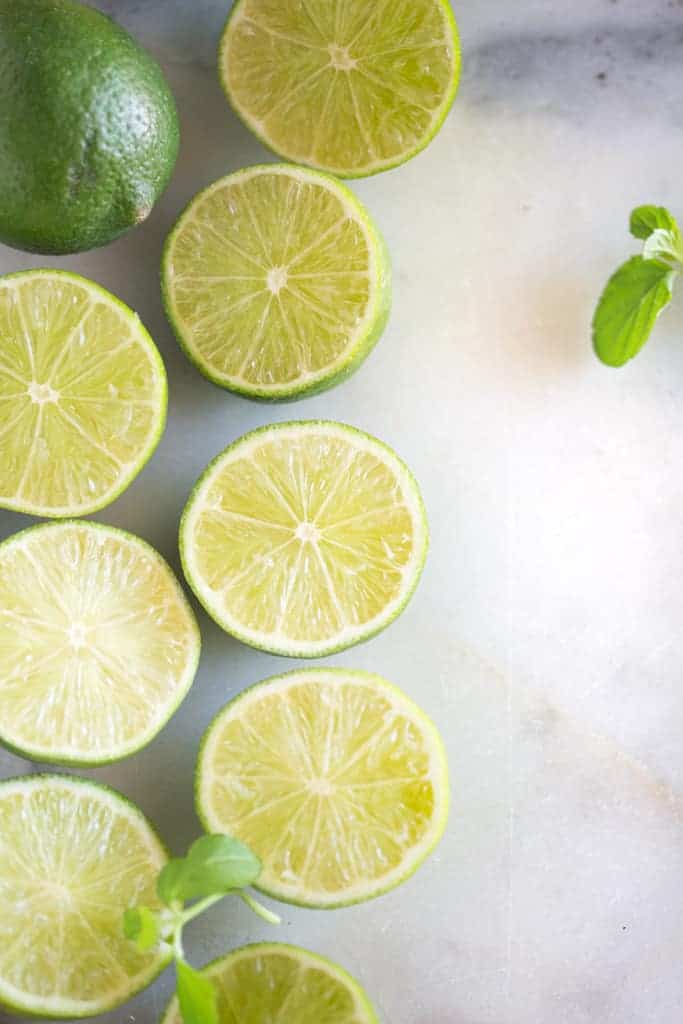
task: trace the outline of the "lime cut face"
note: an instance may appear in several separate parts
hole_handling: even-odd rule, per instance
[[[379,339],[390,312],[390,266],[384,243],[364,208],[348,188],[326,175],[286,164],[251,167],[218,181],[193,200],[170,235],[165,248],[162,273],[166,310],[182,346],[203,374],[217,384],[250,397],[273,400],[297,398],[331,387],[353,372]]]
[[[402,163],[424,148],[438,131],[456,94],[460,67],[459,42],[454,18],[447,0],[300,0],[238,0],[227,22],[220,47],[219,69],[225,92],[238,115],[266,145],[286,159],[316,167],[344,177],[369,175]]]
[[[68,272],[38,270],[9,275],[0,279],[0,507],[42,516],[62,517],[87,514],[108,505],[132,482],[156,448],[165,423],[167,392],[165,369],[156,347],[135,314],[98,285]]]
[[[130,755],[151,741],[184,698],[193,680],[199,658],[200,640],[197,623],[181,588],[168,565],[156,551],[132,534],[90,522],[67,522],[33,527],[0,544],[0,741],[34,760],[93,765]]]
[[[404,608],[417,583],[426,555],[428,534],[423,505],[413,475],[393,451],[374,438],[342,424],[322,421],[280,423],[245,435],[217,457],[197,483],[184,512],[180,532],[181,555],[187,579],[209,613],[227,631],[257,648],[294,657],[318,657],[365,640],[389,624]]]
[[[206,967],[202,973],[213,982],[217,991],[219,1024],[264,1024],[269,1021],[295,1024],[378,1024],[378,1020],[361,986],[343,969],[327,959],[294,946],[277,943],[263,943],[247,946],[236,950]],[[183,1024],[175,997],[163,1017],[161,1024]]]
[[[235,834],[258,854],[264,865],[258,886],[277,899],[313,907],[340,906],[372,898],[404,881],[426,857],[442,835],[447,816],[448,774],[442,743],[432,722],[411,700],[380,677],[361,671],[308,669],[265,680],[237,697],[220,713],[206,734],[199,759],[197,791],[198,811],[207,831]]]
[[[117,793],[94,783],[68,776],[33,776],[0,782],[0,1003],[17,1012],[55,1018],[76,1018],[98,1014],[119,1005],[152,980],[168,962],[168,955],[157,952],[142,954],[123,936],[122,917],[125,908],[140,903],[157,909],[156,876],[168,859],[164,849],[141,812]]]

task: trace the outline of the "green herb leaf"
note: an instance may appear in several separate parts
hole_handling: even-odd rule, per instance
[[[176,963],[177,977],[177,991],[182,1017],[184,1024],[219,1024],[217,1005],[216,991],[211,981],[184,961],[179,959]]]
[[[670,231],[678,231],[677,223],[670,213],[663,207],[651,205],[644,205],[634,209],[630,216],[630,231],[636,238],[647,239],[656,229],[662,229]]]
[[[234,838],[223,835],[206,835],[195,842],[184,859],[171,861],[163,870],[158,881],[159,896],[167,904],[223,894],[251,885],[259,876],[262,866],[260,861],[247,846]]]
[[[677,228],[670,230],[658,228],[644,241],[643,256],[646,259],[672,260],[683,265],[683,242]]]
[[[182,884],[182,879],[185,872],[185,858],[175,858],[168,861],[160,873],[157,882],[157,893],[161,901],[169,907],[178,900],[184,899],[178,894]]]
[[[160,939],[160,928],[157,914],[145,906],[140,906],[127,909],[124,914],[123,923],[123,928],[126,938],[134,941],[141,952],[148,952],[157,945]]]
[[[215,895],[246,887],[257,880],[262,870],[261,862],[248,847],[237,839],[224,835],[207,835],[196,841],[190,849],[186,858],[186,871],[183,882],[184,899],[190,899]]]
[[[653,259],[647,260],[640,256],[635,256],[622,265],[610,279],[602,294],[593,318],[593,343],[596,354],[607,365],[620,366],[636,355],[645,343],[660,312],[670,301],[675,273],[670,266]]]

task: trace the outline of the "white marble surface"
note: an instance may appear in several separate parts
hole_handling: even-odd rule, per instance
[[[182,358],[162,315],[157,276],[161,242],[182,204],[211,179],[268,156],[229,112],[214,76],[214,43],[229,4],[216,0],[102,0],[164,63],[180,105],[184,140],[178,170],[166,196],[145,227],[101,252],[48,262],[79,270],[104,284],[137,309],[163,351],[170,377],[170,422],[157,455],[132,488],[98,518],[140,532],[178,566],[175,542],[178,517],[188,491],[209,457],[246,429],[277,419],[323,416],[347,420],[388,440],[410,461],[423,487],[434,539],[426,574],[406,614],[381,637],[330,661],[379,671],[403,687],[435,717],[448,743],[455,799],[447,835],[437,854],[400,890],[364,906],[326,913],[284,908],[285,925],[274,936],[332,955],[362,979],[386,1024],[679,1024],[683,1017],[683,752],[683,469],[683,293],[662,321],[652,343],[622,371],[604,369],[591,354],[588,331],[593,305],[606,276],[632,249],[625,226],[630,208],[640,202],[665,203],[683,217],[683,5],[680,0],[459,0],[456,7],[465,53],[464,79],[453,111],[433,146],[406,167],[354,185],[383,228],[393,256],[396,284],[394,316],[383,340],[357,376],[331,393],[286,408],[254,405],[213,388]],[[177,852],[199,831],[192,807],[192,774],[199,736],[217,709],[240,688],[287,665],[234,643],[201,614],[204,656],[192,694],[170,725],[143,755],[95,773],[137,799]],[[189,948],[196,962],[274,931],[227,903],[192,932]],[[104,1018],[109,1024],[155,1024],[170,987],[168,976],[134,1002]],[[0,247],[0,272],[46,263]],[[31,771],[32,765],[0,753],[2,775]],[[0,512],[0,536],[26,525],[27,518]]]

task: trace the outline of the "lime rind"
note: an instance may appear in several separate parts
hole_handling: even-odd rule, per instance
[[[113,294],[95,282],[74,272],[49,268],[36,268],[28,271],[19,271],[0,276],[0,288],[6,281],[38,279],[42,277],[60,278],[77,283],[83,287],[99,301],[113,308],[124,321],[129,323],[136,338],[143,348],[151,363],[157,386],[152,400],[156,406],[156,416],[145,443],[125,473],[121,474],[113,487],[90,502],[65,506],[39,505],[9,496],[0,494],[0,509],[53,519],[70,519],[95,513],[110,505],[130,486],[152,457],[163,435],[167,421],[168,387],[165,365],[156,344],[136,313]]]
[[[391,447],[372,435],[350,425],[328,420],[300,420],[283,422],[262,426],[243,435],[230,444],[211,461],[194,485],[181,517],[179,533],[179,549],[184,575],[195,596],[209,616],[224,630],[246,645],[270,654],[308,659],[325,657],[367,641],[387,628],[405,609],[417,587],[426,561],[429,545],[429,533],[426,510],[417,481],[409,467]],[[210,600],[193,567],[189,541],[193,525],[193,517],[201,512],[202,491],[207,488],[215,472],[245,444],[254,443],[267,434],[285,430],[296,431],[300,429],[315,431],[315,428],[335,431],[383,455],[387,463],[393,465],[404,487],[403,494],[407,505],[413,513],[412,517],[417,533],[414,555],[405,576],[408,582],[395,601],[384,608],[373,621],[359,629],[348,638],[314,642],[308,645],[294,642],[281,643],[246,630],[237,622],[225,616]]]
[[[10,536],[0,543],[0,560],[9,549],[24,542],[28,538],[50,532],[58,533],[75,527],[107,536],[121,538],[128,544],[140,551],[164,573],[168,585],[183,612],[186,626],[192,638],[191,654],[172,700],[161,715],[150,723],[148,729],[114,751],[102,756],[90,755],[76,755],[68,750],[50,749],[17,742],[0,724],[0,744],[19,757],[40,762],[73,767],[94,767],[113,763],[132,756],[150,744],[169,722],[189,693],[198,669],[201,651],[201,635],[196,617],[184,590],[171,567],[161,554],[147,541],[128,531],[97,522],[70,519],[30,526]]]
[[[179,122],[173,94],[158,62],[114,19],[76,0],[33,0],[29,3],[1,2],[0,9],[3,67],[0,163],[3,188],[0,197],[0,237],[4,243],[32,252],[63,255],[104,246],[145,219],[171,179],[179,148]]]
[[[299,965],[323,971],[347,990],[353,997],[356,1004],[353,1024],[379,1024],[379,1020],[367,994],[359,983],[349,972],[333,961],[321,955],[288,943],[260,942],[240,947],[206,965],[201,971],[204,976],[210,978],[220,975],[225,968],[242,960],[273,955],[279,956],[288,955]],[[178,1009],[177,997],[173,997],[167,1008],[159,1024],[181,1024]]]
[[[312,909],[341,909],[362,903],[388,893],[409,879],[432,853],[443,837],[448,822],[450,799],[450,779],[447,756],[443,740],[432,719],[401,689],[381,676],[367,671],[338,668],[308,669],[294,670],[262,680],[246,688],[229,701],[213,719],[201,740],[195,776],[195,803],[197,814],[204,830],[208,833],[224,831],[221,823],[208,812],[203,787],[208,759],[211,755],[210,743],[223,722],[242,701],[252,699],[265,688],[318,679],[349,683],[354,681],[361,685],[370,683],[390,694],[394,703],[408,711],[412,719],[420,723],[422,734],[429,742],[433,768],[432,778],[439,781],[435,789],[438,798],[429,837],[386,878],[356,894],[322,899],[292,892],[260,880],[253,886],[265,895],[286,904]]]
[[[0,979],[0,1006],[15,1014],[30,1018],[47,1018],[57,1020],[84,1019],[104,1013],[117,1008],[147,987],[161,974],[171,961],[173,951],[161,948],[151,960],[150,966],[128,985],[100,1000],[89,1000],[87,1004],[74,1000],[62,1000],[59,1005],[48,999],[37,997],[30,997]],[[84,787],[97,792],[100,797],[119,809],[124,811],[130,821],[136,821],[149,838],[149,844],[161,869],[171,856],[154,826],[139,808],[123,794],[104,783],[71,775],[47,773],[37,773],[29,776],[19,776],[0,780],[0,799],[9,788],[26,789],[54,784],[68,788]]]
[[[323,171],[288,163],[254,165],[221,178],[194,196],[180,215],[165,242],[161,261],[161,290],[167,316],[180,346],[186,356],[207,380],[219,387],[252,400],[267,402],[292,402],[319,394],[343,382],[355,373],[379,341],[389,321],[392,302],[392,278],[390,254],[384,238],[366,208],[351,190],[332,175]],[[335,362],[303,378],[269,387],[262,387],[215,371],[193,344],[190,330],[184,327],[173,298],[171,266],[174,244],[185,225],[192,220],[192,213],[201,202],[227,184],[237,184],[258,174],[280,174],[294,176],[310,182],[319,182],[335,194],[353,214],[356,222],[361,224],[366,235],[371,263],[370,275],[375,284],[367,311],[354,336]]]
[[[255,119],[242,109],[233,96],[224,70],[228,64],[227,55],[230,31],[246,0],[236,0],[225,21],[218,49],[218,67],[221,86],[231,108],[242,123],[261,143],[267,150],[279,158],[331,174],[338,178],[350,180],[369,177],[397,168],[421,153],[433,140],[440,131],[453,105],[460,82],[462,63],[462,52],[458,26],[449,0],[435,0],[443,12],[453,50],[453,72],[441,106],[435,113],[430,131],[416,144],[393,159],[358,168],[323,166],[275,146],[259,126]]]

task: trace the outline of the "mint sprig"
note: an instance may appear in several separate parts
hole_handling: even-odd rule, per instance
[[[123,930],[126,937],[135,943],[140,952],[148,952],[164,944],[170,946],[173,951],[176,967],[178,1000],[184,1024],[218,1024],[216,992],[210,980],[187,962],[183,949],[182,934],[184,926],[227,895],[236,894],[256,913],[269,923],[276,924],[281,920],[244,890],[258,879],[262,869],[261,862],[246,845],[234,838],[224,835],[208,835],[196,840],[185,857],[170,860],[160,873],[157,883],[158,897],[165,906],[159,911],[143,906],[132,907],[125,911],[123,918]]]
[[[630,231],[633,236],[643,241],[642,254],[633,257],[619,267],[609,280],[601,296],[594,314],[592,326],[593,346],[598,357],[607,365],[617,367],[623,365],[637,354],[648,339],[658,316],[671,300],[674,280],[683,269],[683,241],[676,219],[663,207],[648,205],[633,209],[630,218]]]

